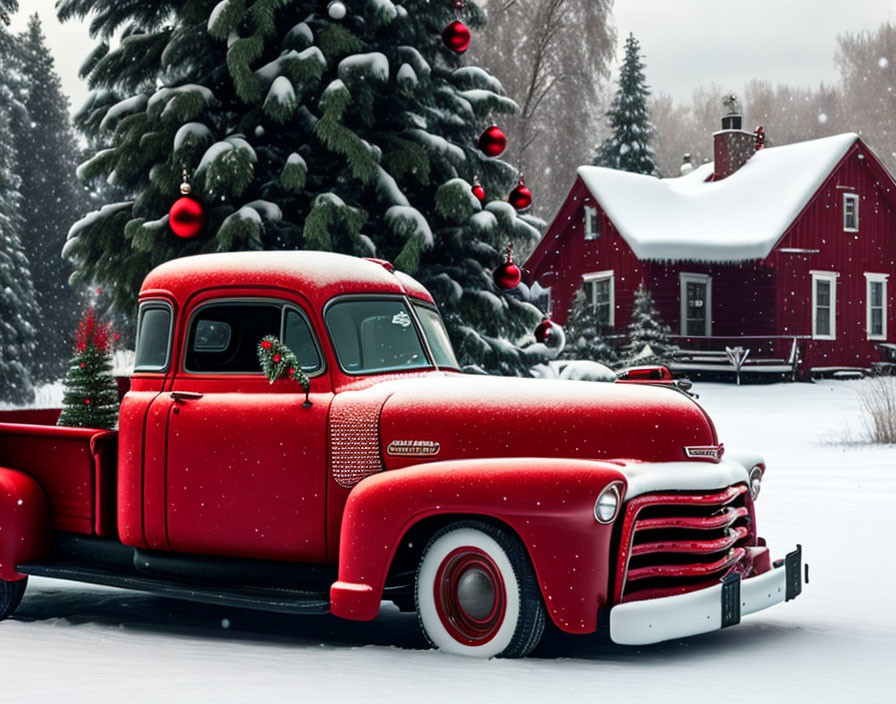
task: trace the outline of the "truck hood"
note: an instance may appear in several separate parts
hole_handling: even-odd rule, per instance
[[[717,446],[715,429],[703,409],[687,396],[667,388],[601,383],[461,375],[434,375],[386,382],[368,390],[383,399],[379,415],[380,456],[388,470],[425,462],[453,459],[499,457],[552,457],[594,459],[630,459],[642,462],[671,462],[688,460],[685,448]]]

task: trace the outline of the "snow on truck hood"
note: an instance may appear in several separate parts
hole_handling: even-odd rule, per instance
[[[705,164],[683,177],[666,179],[591,166],[580,166],[578,174],[637,257],[643,260],[729,262],[765,258],[858,138],[853,132],[830,137],[760,150],[735,172],[720,181],[705,182],[713,172],[713,163]]]
[[[498,457],[543,457],[579,459],[633,459],[646,462],[671,462],[687,460],[684,447],[716,445],[715,429],[702,408],[689,398],[671,389],[642,386],[570,381],[436,374],[424,377],[383,383],[381,393],[387,390],[379,417],[381,452],[388,470],[430,461]]]

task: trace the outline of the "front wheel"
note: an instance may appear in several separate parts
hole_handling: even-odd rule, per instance
[[[27,578],[15,581],[10,581],[0,580],[0,621],[1,621],[12,615],[22,600],[27,584]]]
[[[524,657],[534,649],[543,634],[546,616],[538,586],[526,552],[516,537],[501,528],[478,521],[464,521],[449,525],[433,536],[423,553],[416,576],[415,599],[420,624],[427,639],[435,647],[449,653],[479,657]]]

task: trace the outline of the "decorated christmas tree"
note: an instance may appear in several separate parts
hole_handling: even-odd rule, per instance
[[[4,138],[0,140],[0,400],[16,403],[26,403],[33,398],[32,374],[36,349],[34,321],[39,317],[29,263],[22,246],[21,181],[16,173],[17,155],[12,140]],[[24,119],[24,109],[18,98],[21,94],[21,77],[11,68],[11,59],[14,55],[13,39],[5,30],[2,12],[15,10],[15,3],[0,4],[0,135],[8,135],[12,122]]]
[[[566,344],[560,358],[596,361],[611,367],[618,359],[618,354],[615,348],[608,340],[605,335],[606,331],[598,321],[594,307],[586,298],[584,291],[579,290],[574,297],[570,314],[565,328]]]
[[[648,105],[650,94],[645,78],[638,40],[630,33],[625,44],[625,54],[618,81],[618,87],[607,115],[612,133],[598,148],[593,161],[594,165],[643,174],[654,174],[656,170],[650,143],[654,130],[649,118]]]
[[[99,44],[82,69],[94,91],[75,120],[98,148],[79,171],[86,180],[112,182],[128,196],[86,216],[71,229],[65,252],[77,264],[76,281],[101,283],[117,309],[130,310],[143,277],[153,267],[169,259],[196,253],[256,249],[319,249],[389,259],[400,269],[418,277],[435,294],[462,362],[497,371],[521,373],[544,356],[544,348],[521,349],[516,345],[540,320],[522,285],[506,296],[491,280],[506,241],[534,241],[540,235],[530,220],[519,214],[532,200],[515,169],[499,159],[507,140],[495,121],[517,109],[494,76],[461,62],[471,33],[485,18],[476,4],[446,0],[369,0],[349,3],[314,0],[178,0],[163,3],[110,0],[60,0],[60,19],[93,13],[92,30]]]
[[[641,284],[635,292],[635,299],[627,334],[627,342],[623,350],[623,356],[627,362],[635,361],[639,363],[669,362],[678,348],[670,341],[671,329],[662,323],[651,293]]]
[[[75,340],[75,354],[71,361],[64,382],[63,409],[57,425],[97,428],[113,428],[117,423],[119,404],[117,384],[112,374],[111,355],[115,334],[110,325],[98,321],[94,308],[89,308],[79,323]]]

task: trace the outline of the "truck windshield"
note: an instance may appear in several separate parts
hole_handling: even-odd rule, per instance
[[[344,300],[331,305],[326,313],[326,322],[339,363],[344,370],[352,374],[358,374],[426,368],[431,367],[417,329],[407,305],[401,300],[374,299],[370,300]]]
[[[450,367],[456,369],[460,369],[459,365],[451,345],[450,340],[441,317],[436,309],[415,302],[413,305],[422,326],[424,334],[434,357],[436,365],[440,367]]]

